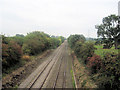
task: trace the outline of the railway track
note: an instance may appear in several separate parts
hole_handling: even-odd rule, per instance
[[[64,70],[63,83],[62,88],[66,88],[66,72],[67,64],[67,60],[64,60],[65,65],[64,66]]]
[[[62,61],[63,57],[61,58],[61,62],[59,66],[57,75],[56,76],[55,81],[53,87],[54,89],[56,86],[57,82],[60,71],[61,65],[62,65]]]
[[[53,87],[54,89],[57,88],[65,88],[66,86],[65,82],[66,84],[66,61],[63,57],[61,60],[60,66],[59,64],[59,69],[57,73]],[[62,65],[63,64],[65,65]],[[63,68],[65,69],[62,69]]]
[[[55,60],[59,55],[60,57],[61,52],[60,51],[62,47],[61,45],[59,48],[56,48],[58,49],[54,52],[52,56],[48,58],[49,59],[45,61],[47,62],[43,62],[43,64],[38,67],[23,83],[20,84],[19,88],[32,88],[36,82],[39,78],[40,76],[41,78],[41,76],[45,71],[46,69],[47,71],[47,67],[52,63],[52,66],[54,64]],[[54,60],[54,61],[53,62],[53,60]],[[56,61],[57,61],[57,60],[56,59]],[[51,69],[52,69],[52,68],[51,67]]]
[[[56,83],[54,87],[52,88],[66,88],[66,73],[67,65],[66,52],[66,48],[64,52],[63,59],[61,61],[60,65],[57,75],[55,82],[56,80],[55,84]]]
[[[54,55],[50,55],[52,56],[47,59],[49,60],[47,60],[40,65],[23,83],[21,83],[19,87],[20,89],[23,88],[28,88],[30,90],[34,88],[36,88],[40,90],[40,89],[45,88],[46,88],[46,85],[49,84],[53,85],[49,88],[54,88],[54,89],[59,87],[59,83],[61,88],[65,88],[66,86],[66,70],[67,64],[66,66],[67,61],[65,57],[66,49],[66,45],[64,45],[64,43],[52,54]],[[55,73],[55,76],[51,77],[54,79],[53,81],[49,83],[47,83],[47,80],[51,78],[50,77],[51,73]],[[53,72],[53,69],[56,69],[57,71],[58,72]],[[51,84],[52,82],[53,84]]]

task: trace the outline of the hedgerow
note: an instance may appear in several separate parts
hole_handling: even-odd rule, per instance
[[[88,57],[92,57],[92,55],[93,55],[95,50],[94,43],[89,41],[86,41],[85,37],[82,35],[71,35],[70,37],[69,35],[68,41],[69,45],[74,51],[77,57],[81,58],[81,60],[83,60],[85,64],[87,63],[87,59]]]
[[[2,66],[3,72],[10,67],[14,66],[15,64],[20,62],[20,59],[23,53],[22,54],[22,49],[21,48],[16,42],[12,41],[11,41],[7,44],[3,43],[2,46]]]
[[[79,43],[78,41],[75,45],[74,51],[78,58],[82,58],[80,59],[83,60],[86,65],[87,63],[87,59],[88,57],[92,57],[92,56],[94,53],[95,47],[94,49],[94,44],[91,42],[84,42],[84,43],[79,41]]]
[[[119,55],[112,53],[107,52],[104,56],[102,60],[101,59],[102,63],[102,66],[98,75],[98,78],[97,79],[99,87],[108,88],[110,88],[108,87],[116,89],[120,88],[120,62]]]
[[[112,52],[108,52],[104,53],[104,55],[102,57],[98,55],[95,54],[96,47],[95,49],[94,45],[95,46],[93,42],[88,42],[78,39],[79,38],[74,35],[71,35],[68,39],[69,46],[70,46],[78,58],[84,62],[87,68],[88,67],[90,69],[90,73],[92,73],[89,75],[92,75],[94,81],[95,81],[99,88],[108,88],[119,89],[120,87],[120,51],[117,53]]]
[[[20,64],[20,61],[24,59],[25,61],[29,61],[30,57],[28,56],[35,55],[36,55],[48,49],[56,48],[64,42],[65,38],[61,36],[51,36],[43,32],[38,31],[34,31],[29,33],[25,36],[20,34],[16,34],[16,36],[8,37],[7,37],[4,35],[2,35],[2,65],[3,73],[8,69],[15,66],[16,64]]]

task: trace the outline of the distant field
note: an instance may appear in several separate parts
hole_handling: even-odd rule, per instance
[[[117,54],[118,52],[118,50],[113,47],[110,49],[103,49],[103,46],[101,45],[96,45],[94,46],[98,49],[96,51],[95,49],[95,54],[100,55],[102,58],[103,56],[106,52],[113,52]]]

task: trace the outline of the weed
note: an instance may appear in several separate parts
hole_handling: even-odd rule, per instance
[[[72,75],[72,78],[73,88],[76,88],[75,83],[74,77],[73,74],[73,70],[71,68],[71,71],[70,71]]]
[[[13,90],[17,90],[18,86],[19,85],[17,85],[13,87],[15,89]]]

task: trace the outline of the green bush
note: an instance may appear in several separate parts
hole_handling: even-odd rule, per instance
[[[49,40],[50,36],[42,32],[36,31],[29,33],[25,36],[24,41],[23,48],[22,46],[24,54],[34,55],[40,53],[45,50],[49,48],[50,46],[50,44],[48,40]]]
[[[29,33],[25,36],[24,41],[23,47],[22,47],[24,54],[33,55],[39,54],[40,53],[46,50],[51,48],[55,48],[59,46],[59,44],[60,46],[62,42],[63,44],[64,38],[65,37],[59,36],[61,37],[56,37],[54,36],[50,37],[49,35],[42,32],[36,31]]]
[[[72,48],[74,48],[76,44],[76,42],[80,42],[79,41],[83,43],[84,43],[86,39],[84,39],[86,38],[82,35],[74,34],[76,35],[70,35],[68,39],[69,46]]]
[[[114,88],[120,88],[120,60],[117,54],[107,52],[104,56],[102,60],[102,65],[103,65],[100,71],[99,75],[97,79],[99,87],[108,88],[108,87],[116,89]]]
[[[77,56],[78,57],[82,59],[80,60],[83,60],[85,64],[87,63],[87,59],[88,57],[92,57],[92,55],[93,55],[95,50],[94,43],[91,41],[87,41],[85,42],[86,39],[85,38],[83,35],[79,35],[75,34],[76,35],[71,35],[68,37],[68,41],[69,45],[74,51]]]
[[[80,60],[83,60],[86,65],[87,63],[87,59],[88,57],[92,57],[92,55],[93,55],[95,50],[94,43],[90,42],[81,43],[83,42],[78,42],[75,44],[74,51],[77,56],[78,57],[82,59]]]
[[[7,40],[16,42],[16,43],[22,47],[24,42],[24,35],[16,34],[16,36],[8,37],[7,36]]]

